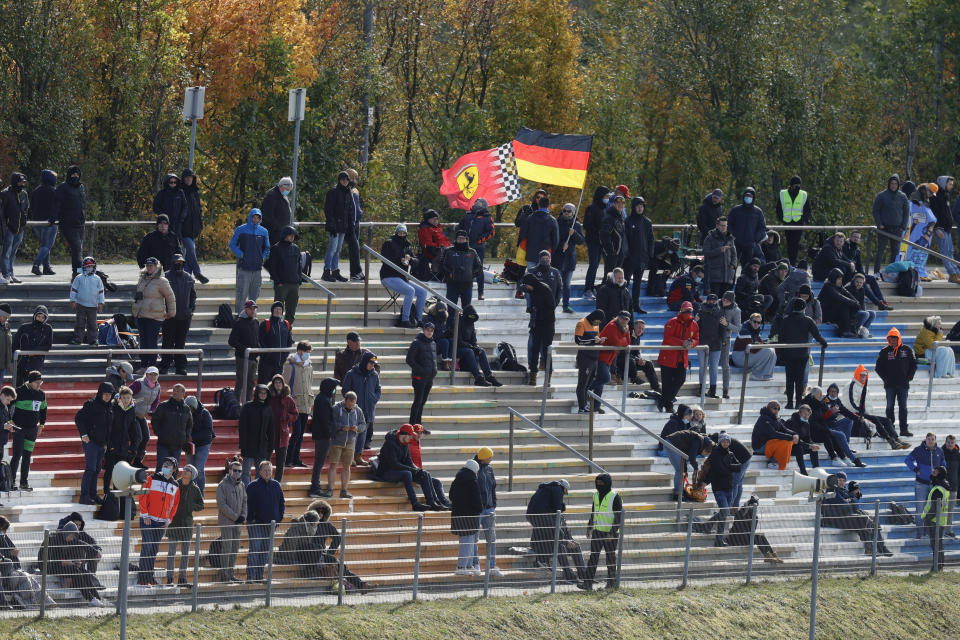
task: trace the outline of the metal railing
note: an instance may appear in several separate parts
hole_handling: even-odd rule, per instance
[[[332,299],[337,297],[335,293],[316,280],[306,274],[301,273],[301,278],[305,281],[324,292],[326,296],[326,307],[325,316],[323,360],[322,365],[325,370],[327,362],[327,354],[328,350],[325,348],[329,346],[330,323]]]
[[[900,236],[895,235],[879,229],[875,229],[875,232],[879,235],[887,238],[896,240],[911,247],[927,253],[938,258],[943,261],[952,263],[952,264],[960,266],[960,261],[942,254],[927,247],[922,246]]]
[[[431,286],[408,273],[405,268],[399,266],[387,259],[378,252],[365,243],[361,248],[366,254],[366,277],[364,281],[364,326],[367,326],[368,320],[369,286],[369,261],[370,255],[377,257],[382,263],[394,269],[399,273],[404,274],[404,278],[416,284],[446,303],[449,308],[457,313],[453,318],[453,324],[451,346],[451,355],[455,357],[458,348],[460,319],[462,312],[462,308],[437,291]],[[450,376],[450,385],[454,384],[456,367],[451,367]],[[418,317],[415,321],[419,321]]]
[[[145,354],[152,355],[184,355],[197,357],[197,383],[196,392],[199,400],[202,392],[204,357],[203,349],[199,348],[179,349],[139,349],[130,349],[106,347],[98,349],[74,349],[42,351],[38,350],[18,350],[13,353],[13,370],[17,371],[19,357],[41,356],[45,357],[62,356],[71,356],[106,355],[107,366],[111,366],[115,354],[120,355],[132,356]]]

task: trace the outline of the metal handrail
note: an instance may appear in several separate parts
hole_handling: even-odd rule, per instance
[[[928,375],[928,384],[926,402],[926,409],[931,408],[932,398],[932,392],[933,382],[935,375],[935,358],[929,362]],[[936,351],[939,346],[946,346],[951,347],[956,346],[960,346],[960,341],[945,341],[934,341],[932,345],[932,349],[935,357]]]
[[[508,491],[512,491],[514,458],[514,417],[518,418],[536,430],[549,439],[558,444],[573,455],[586,463],[590,467],[596,470],[600,473],[606,473],[606,470],[601,466],[574,449],[569,445],[521,414],[512,407],[507,407],[510,420],[509,425],[508,473]]]
[[[876,229],[876,233],[880,235],[888,238],[897,240],[911,247],[918,249],[938,258],[943,261],[952,263],[956,265],[960,266],[960,261],[942,254],[927,247],[924,247],[911,241],[879,229]]]
[[[424,282],[413,276],[403,268],[389,260],[365,243],[361,249],[366,252],[369,260],[369,255],[373,255],[380,259],[381,263],[385,264],[400,273],[404,274],[404,278],[411,281],[420,286],[446,303],[448,307],[456,311],[454,318],[451,346],[451,355],[455,357],[458,348],[460,317],[462,313],[462,308]],[[364,293],[364,327],[367,323],[369,268],[368,261]],[[454,385],[456,367],[451,367],[450,376],[450,384]]]
[[[324,340],[324,347],[329,347],[329,342],[330,324],[332,299],[337,297],[335,293],[305,273],[301,273],[301,278],[307,282],[318,288],[326,294],[326,308],[325,317]],[[322,365],[325,370],[327,361],[327,349],[323,349],[323,360]]]
[[[67,355],[74,356],[107,355],[107,367],[112,364],[114,354],[123,354],[130,356],[144,354],[169,355],[193,355],[197,356],[198,365],[196,394],[199,400],[202,390],[204,352],[202,348],[180,349],[142,349],[105,348],[101,349],[75,349],[41,351],[43,350],[15,350],[13,356],[13,370],[16,371],[20,356],[54,356]]]

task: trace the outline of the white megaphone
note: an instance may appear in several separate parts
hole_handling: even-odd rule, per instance
[[[113,487],[121,492],[129,492],[137,484],[141,484],[145,481],[149,474],[148,470],[132,466],[126,462],[120,461],[114,467],[112,478]]]
[[[809,476],[794,471],[792,486],[792,494],[807,492],[811,495],[828,490],[827,479],[830,475],[827,471],[821,468],[814,468]]]

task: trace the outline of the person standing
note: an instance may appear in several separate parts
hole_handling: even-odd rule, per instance
[[[917,370],[917,362],[913,349],[902,344],[901,336],[897,327],[892,327],[886,336],[887,346],[880,350],[875,366],[875,370],[883,381],[886,398],[886,417],[892,424],[894,420],[894,403],[899,404],[899,432],[902,437],[911,437],[908,427],[908,421],[907,400],[910,384]]]
[[[155,365],[157,361],[157,354],[148,352],[157,348],[163,321],[174,318],[177,312],[176,298],[168,280],[164,277],[160,267],[160,263],[154,256],[146,259],[144,267],[140,274],[136,289],[133,314],[140,334],[141,346],[144,351],[141,356],[141,366],[145,368]]]
[[[274,434],[273,413],[269,401],[269,387],[264,384],[258,384],[255,388],[253,398],[243,406],[238,423],[238,432],[240,452],[243,457],[242,466],[242,479],[245,486],[250,483],[250,471],[255,467],[259,468],[261,462],[269,459],[272,453],[274,444]]]
[[[60,231],[69,249],[71,257],[71,278],[81,266],[83,231],[85,223],[85,188],[81,181],[81,172],[78,166],[73,165],[67,168],[66,180],[56,188],[57,205],[59,213]],[[44,268],[43,275],[55,275],[51,269]]]
[[[341,487],[339,498],[353,498],[348,489],[351,466],[354,460],[354,453],[359,432],[365,423],[364,413],[357,404],[357,394],[352,391],[346,391],[344,395],[344,399],[333,407],[330,442],[327,491],[332,494],[335,486],[337,464],[341,466]]]
[[[738,261],[734,237],[728,230],[727,218],[721,216],[717,220],[715,228],[709,231],[701,243],[704,256],[705,275],[709,286],[709,292],[722,297],[725,292],[732,290],[734,286]]]
[[[319,387],[319,391],[314,400],[312,410],[312,416],[310,424],[311,434],[314,444],[314,459],[308,496],[312,498],[327,498],[332,497],[332,492],[325,490],[321,487],[321,474],[330,446],[331,429],[333,422],[333,409],[335,402],[336,390],[339,385],[339,379],[329,377],[322,380]]]
[[[22,282],[14,276],[13,269],[17,251],[22,241],[27,222],[30,205],[30,199],[26,189],[28,180],[24,174],[17,172],[12,173],[10,185],[0,191],[0,213],[3,217],[2,225],[3,235],[3,250],[0,256],[0,284],[18,284]]]
[[[297,351],[288,356],[284,365],[282,373],[285,382],[289,387],[298,412],[298,418],[291,437],[284,464],[288,467],[305,467],[300,455],[303,438],[314,401],[313,387],[314,371],[310,358],[312,347],[310,341],[299,341],[297,345]]]
[[[945,465],[947,468],[947,478],[950,489],[950,496],[949,500],[950,510],[948,513],[948,527],[945,533],[946,537],[955,538],[956,536],[952,529],[954,513],[956,510],[958,499],[958,487],[960,487],[960,447],[958,447],[955,435],[947,435],[942,449],[944,454]]]
[[[242,305],[247,300],[257,300],[259,296],[262,282],[262,268],[265,260],[269,257],[270,247],[268,231],[260,223],[262,216],[261,210],[255,208],[250,211],[247,223],[236,227],[229,244],[231,250],[237,258],[236,271],[236,290],[235,303],[238,314]]]
[[[182,253],[182,249],[179,236],[171,230],[169,217],[164,213],[156,217],[156,226],[155,230],[145,235],[141,240],[137,253],[137,261],[140,267],[144,267],[148,259],[152,257],[158,260],[162,268],[171,268],[173,263],[173,256]]]
[[[181,226],[180,235],[184,250],[183,254],[186,260],[186,270],[198,281],[202,284],[206,284],[210,281],[201,272],[196,253],[196,243],[203,228],[202,206],[195,173],[187,167],[181,174],[181,187],[186,200],[186,214]]]
[[[13,339],[9,322],[11,311],[10,305],[4,302],[0,304],[0,387],[5,382],[6,376],[11,374],[15,375],[13,368]]]
[[[177,510],[180,498],[179,489],[175,474],[177,467],[176,461],[170,457],[159,462],[157,471],[146,479],[143,485],[144,493],[140,496],[139,505],[141,513],[140,522],[141,533],[143,538],[138,569],[138,584],[144,586],[158,586],[154,574],[155,558],[165,531]]]
[[[256,374],[258,367],[259,354],[253,353],[245,361],[245,353],[248,348],[256,349],[260,347],[259,326],[256,316],[258,306],[254,300],[247,300],[242,311],[232,327],[228,340],[229,346],[233,348],[235,353],[236,377],[234,390],[239,402],[243,402],[250,398],[250,391],[256,380]]]
[[[572,277],[577,265],[576,246],[584,242],[584,237],[581,225],[576,220],[576,207],[571,203],[565,203],[558,218],[559,242],[552,255],[552,266],[561,273],[562,289],[562,308],[564,313],[574,313],[570,305],[570,293]],[[483,299],[481,295],[479,299]]]
[[[930,477],[930,488],[925,500],[921,514],[921,518],[930,540],[931,549],[935,557],[932,565],[939,571],[943,570],[944,560],[943,537],[948,525],[950,487],[947,478],[947,468],[941,464],[934,469]]]
[[[785,224],[791,226],[801,226],[810,224],[812,217],[810,203],[807,191],[801,189],[802,179],[796,175],[790,178],[789,188],[780,190],[777,205],[777,217]],[[786,230],[787,251],[790,265],[797,266],[800,244],[803,234],[803,230]]]
[[[159,405],[152,415],[151,424],[157,439],[157,449],[158,469],[160,460],[171,459],[179,466],[181,453],[186,448],[189,454],[193,452],[192,437],[193,422],[192,411],[185,403],[185,386],[178,383],[172,387],[171,397]]]
[[[95,397],[87,400],[75,416],[75,421],[84,452],[85,466],[81,484],[80,504],[93,505],[102,503],[97,492],[97,479],[104,460],[105,450],[114,421],[112,400],[115,391],[111,383],[101,382]]]
[[[159,370],[155,367],[148,367],[142,377],[134,381],[129,385],[132,392],[136,419],[139,430],[139,436],[131,465],[146,468],[143,463],[150,434],[146,419],[151,414],[158,408],[161,389],[159,382]]]
[[[112,421],[109,434],[107,439],[103,465],[104,472],[103,477],[104,494],[110,491],[113,469],[119,461],[132,462],[137,452],[140,440],[140,429],[136,419],[136,413],[134,407],[132,390],[126,386],[121,386],[112,401]]]
[[[730,210],[727,217],[730,231],[734,238],[737,251],[739,264],[748,264],[753,257],[764,258],[759,243],[766,238],[767,230],[763,211],[754,204],[756,193],[754,187],[747,187],[742,194],[742,204]]]
[[[348,227],[345,240],[348,250],[348,255],[350,263],[351,281],[363,281],[365,277],[361,270],[360,261],[361,253],[359,241],[360,223],[364,214],[362,201],[358,187],[359,175],[354,168],[345,169],[350,181],[349,186],[354,205],[353,223]]]
[[[411,369],[412,383],[414,394],[410,412],[409,424],[421,424],[423,411],[428,398],[435,377],[437,373],[437,348],[433,338],[436,326],[428,321],[423,323],[421,331],[411,343],[406,353],[405,362]]]
[[[164,274],[174,294],[176,312],[173,317],[164,319],[162,326],[163,349],[185,349],[186,341],[196,306],[195,278],[185,271],[185,259],[181,254],[175,254],[172,259],[172,268]],[[186,370],[187,358],[185,354],[170,355],[165,353],[160,360],[159,369],[161,374],[166,374],[172,362],[177,375],[186,376]]]
[[[69,297],[72,309],[76,312],[75,326],[70,344],[79,345],[85,341],[89,346],[97,346],[98,339],[97,315],[101,312],[105,302],[104,287],[102,280],[96,273],[96,261],[91,257],[86,257],[83,262],[82,272],[76,275],[71,284]]]
[[[12,485],[16,486],[18,467],[20,475],[19,486],[20,491],[33,491],[28,482],[32,454],[37,440],[44,429],[47,416],[47,405],[45,393],[40,389],[43,382],[41,373],[35,370],[29,372],[24,383],[16,389],[16,400],[14,404],[13,421],[14,425],[13,444],[10,466],[12,477]]]
[[[790,301],[790,307],[781,324],[780,339],[783,344],[795,344],[808,343],[812,336],[824,349],[827,345],[827,341],[821,335],[815,322],[805,314],[806,304],[801,298],[797,297]],[[782,349],[780,353],[784,362],[786,379],[786,409],[794,409],[794,399],[798,406],[801,402],[805,385],[805,374],[810,359],[808,347]]]
[[[653,264],[654,260],[653,249],[655,244],[652,223],[645,213],[645,199],[639,196],[633,198],[631,202],[631,211],[624,223],[625,242],[628,249],[623,261],[626,282],[633,281],[632,294],[632,309],[638,313],[645,313],[639,302],[642,283],[643,271]]]
[[[14,351],[49,351],[52,346],[52,328],[46,323],[49,315],[46,305],[38,305],[34,310],[31,322],[22,324],[13,337],[11,345],[11,358]],[[23,384],[31,371],[42,371],[44,360],[44,355],[21,355],[17,362],[16,373],[16,386]]]
[[[587,391],[592,390],[598,367],[599,351],[591,349],[585,349],[577,351],[576,362],[578,377],[576,392],[578,407],[578,413],[585,414],[590,412],[588,401]],[[598,309],[591,312],[577,323],[574,337],[576,345],[587,346],[597,346],[603,343],[607,338],[601,339],[599,333],[600,327],[604,325],[605,313]]]
[[[41,184],[30,195],[30,219],[41,224],[33,227],[38,243],[38,249],[31,272],[39,277],[47,272],[52,275],[49,256],[57,235],[57,225],[59,217],[59,211],[58,200],[56,196],[57,174],[51,170],[45,168],[41,173]]]
[[[934,234],[939,252],[949,258],[954,258],[954,250],[952,233],[954,221],[951,211],[950,194],[954,186],[955,181],[953,177],[944,175],[938,177],[936,181],[937,191],[930,199],[930,207],[936,219]],[[944,260],[943,265],[949,275],[948,280],[956,284],[960,284],[960,267],[951,262]],[[951,491],[957,488],[952,487]]]
[[[723,214],[722,202],[724,195],[722,190],[718,188],[706,195],[701,203],[697,216],[697,222],[699,242],[702,248],[707,235],[716,228],[717,221]]]
[[[293,346],[293,341],[290,323],[283,318],[284,308],[283,301],[274,301],[271,306],[271,316],[260,323],[258,335],[261,348],[287,348]],[[283,352],[265,353],[261,355],[257,372],[259,382],[265,383],[272,380],[273,376],[281,372],[283,363],[288,355]]]
[[[478,198],[471,207],[470,211],[465,214],[458,225],[457,230],[463,230],[467,232],[470,247],[477,255],[481,265],[481,271],[476,277],[478,300],[483,300],[484,284],[483,261],[484,263],[486,242],[494,236],[495,231],[493,222],[486,201],[482,198]]]
[[[587,526],[591,538],[590,553],[583,582],[579,586],[585,590],[591,590],[598,564],[601,549],[605,552],[607,573],[606,588],[616,588],[617,552],[620,529],[623,525],[623,507],[621,497],[612,488],[612,477],[606,473],[601,473],[596,477],[591,514]]]
[[[289,197],[293,187],[293,180],[286,176],[281,178],[277,185],[268,190],[263,199],[260,209],[262,213],[262,219],[261,223],[268,233],[268,246],[272,246],[282,240],[281,230],[285,227],[289,226],[293,223],[290,206]]]
[[[268,459],[258,464],[258,478],[246,486],[248,513],[246,522],[250,546],[247,567],[247,583],[264,582],[264,568],[270,548],[271,528],[282,522],[285,510],[285,500],[280,482],[273,478],[273,466]]]
[[[287,226],[279,233],[281,240],[272,246],[269,257],[265,264],[267,270],[273,282],[274,294],[274,300],[282,302],[285,310],[285,318],[290,325],[294,323],[300,292],[302,267],[301,262],[301,249],[295,242],[300,236],[292,226]]]
[[[163,186],[156,193],[153,202],[153,212],[155,216],[166,215],[169,220],[171,230],[178,238],[182,236],[182,228],[188,212],[187,199],[181,187],[180,178],[174,173],[168,173],[165,178]],[[169,266],[165,262],[163,266]]]
[[[220,568],[217,582],[226,583],[234,583],[241,582],[234,576],[234,571],[242,525],[246,519],[248,511],[248,498],[246,490],[246,483],[242,482],[243,473],[241,460],[235,458],[227,463],[227,470],[217,487],[218,524],[220,528],[220,536],[223,542],[222,549],[222,556],[217,564]]]
[[[605,318],[613,319],[621,312],[631,313],[633,311],[631,294],[627,287],[627,281],[622,268],[616,267],[606,277],[595,297],[596,309],[604,312]],[[647,313],[641,309],[638,313]]]
[[[330,282],[337,281],[344,282],[349,279],[340,275],[339,258],[346,235],[356,216],[355,205],[350,188],[350,177],[344,170],[337,175],[337,184],[331,189],[327,191],[324,207],[325,228],[329,236],[324,261],[324,270],[321,279]]]
[[[604,186],[597,186],[592,201],[587,207],[584,214],[583,228],[588,256],[588,265],[585,280],[583,297],[589,300],[595,298],[595,284],[596,274],[602,255],[600,236],[600,231],[602,224],[603,216],[609,200],[610,190]]]
[[[193,467],[192,481],[199,487],[201,496],[205,488],[205,467],[213,440],[216,438],[212,416],[208,410],[201,404],[196,396],[189,396],[183,401],[192,413],[192,428],[191,432],[192,450],[187,452],[186,456],[187,468]]]
[[[612,347],[621,347],[629,345],[631,341],[630,334],[630,314],[626,312],[621,312],[610,320],[600,332],[597,343]],[[617,359],[619,352],[615,350],[600,351],[598,355],[597,369],[592,389],[595,395],[602,396],[604,386],[612,379],[612,368]],[[598,413],[605,413],[600,404],[594,400],[593,405],[594,411]]]
[[[275,452],[277,482],[282,482],[284,465],[291,436],[299,417],[295,402],[290,394],[290,387],[286,384],[282,375],[278,373],[273,376],[269,389],[271,409],[273,413],[274,437],[273,447]]]
[[[166,585],[174,585],[174,567],[178,546],[180,551],[179,575],[177,583],[178,587],[189,587],[193,585],[187,580],[187,567],[189,559],[190,542],[193,538],[194,532],[193,526],[194,522],[193,513],[202,511],[204,507],[202,490],[194,483],[198,476],[198,471],[193,465],[187,464],[183,469],[180,475],[178,487],[178,501],[176,510],[166,531],[167,543],[166,576]]]
[[[459,548],[456,575],[480,576],[482,572],[479,567],[478,542],[479,517],[483,510],[483,504],[478,479],[479,465],[476,460],[471,459],[458,471],[450,487],[449,497],[452,504],[451,521],[451,533],[459,537]]]
[[[709,479],[719,511],[710,519],[711,523],[716,522],[716,533],[714,547],[720,547],[728,546],[724,536],[727,518],[733,502],[734,493],[736,489],[734,483],[734,477],[740,468],[740,464],[731,448],[732,439],[727,433],[722,432],[718,435],[717,442],[718,446],[714,447],[708,459],[710,466]]]
[[[556,299],[554,293],[547,284],[538,279],[535,274],[528,272],[522,276],[521,281],[531,299],[532,306],[529,323],[531,342],[528,352],[528,384],[532,386],[536,384],[537,375],[541,353],[545,352],[552,343],[555,332],[555,317]],[[551,373],[549,369],[544,372],[549,382]],[[552,363],[547,364],[552,370]]]
[[[693,319],[693,305],[688,301],[683,302],[677,315],[666,322],[662,344],[666,346],[682,346],[684,349],[665,350],[661,349],[657,359],[661,372],[662,396],[661,403],[663,407],[672,413],[674,400],[685,381],[687,369],[689,365],[689,350],[699,345],[699,327]]]
[[[556,219],[551,216],[549,210],[550,203],[548,197],[545,193],[538,199],[536,209],[523,221],[518,237],[520,241],[526,241],[527,269],[531,270],[536,267],[542,250],[552,251],[557,247],[559,240],[559,229]]]
[[[503,577],[501,570],[497,567],[496,556],[496,544],[495,513],[497,505],[496,480],[495,474],[491,465],[494,453],[491,448],[483,446],[479,449],[473,460],[477,462],[479,467],[477,477],[483,510],[480,515],[479,528],[483,533],[485,540],[490,574],[494,577]],[[474,568],[480,569],[478,558]]]
[[[445,274],[446,284],[446,297],[455,304],[459,304],[462,308],[470,304],[472,300],[473,281],[478,276],[482,276],[482,264],[477,254],[470,248],[468,236],[466,230],[457,230],[453,247],[444,251],[441,260],[441,270]]]
[[[609,204],[604,212],[599,235],[603,256],[604,269],[603,274],[603,280],[606,281],[608,275],[614,268],[621,267],[629,250],[625,236],[624,217],[623,213],[626,202],[625,197],[617,191],[611,198]]]
[[[353,464],[357,466],[368,466],[362,457],[363,450],[368,449],[373,438],[373,434],[376,406],[382,395],[379,373],[376,369],[377,356],[370,352],[365,352],[361,358],[360,362],[348,371],[342,382],[342,391],[345,397],[347,392],[352,391],[356,394],[358,405],[362,411],[365,421],[356,437]]]
[[[937,436],[933,433],[927,433],[924,441],[916,447],[905,457],[904,462],[908,469],[915,474],[914,483],[916,510],[915,524],[917,528],[916,533],[917,538],[922,537],[923,517],[924,504],[930,491],[933,480],[933,474],[935,469],[946,464],[943,451],[937,444]]]
[[[873,218],[878,230],[883,231],[893,237],[885,235],[878,235],[876,253],[874,264],[874,273],[879,274],[885,248],[889,248],[889,262],[896,261],[902,236],[909,223],[909,202],[906,195],[900,190],[900,180],[898,174],[892,174],[888,180],[887,187],[875,197],[872,208]]]

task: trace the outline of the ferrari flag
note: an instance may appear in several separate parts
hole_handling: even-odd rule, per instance
[[[512,143],[519,177],[536,182],[582,189],[585,184],[593,137],[589,135],[552,134],[522,127]]]
[[[483,198],[490,206],[518,200],[521,196],[515,161],[511,144],[507,143],[496,148],[467,154],[455,161],[451,168],[442,171],[443,181],[439,192],[447,197],[450,207],[469,210],[477,199]]]

